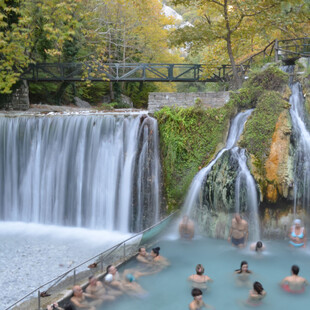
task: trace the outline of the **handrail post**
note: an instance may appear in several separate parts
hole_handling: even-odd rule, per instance
[[[40,290],[38,290],[38,310],[40,310]]]
[[[76,283],[76,269],[74,269],[73,281],[73,285],[77,284]]]
[[[125,261],[126,254],[125,241],[123,244],[123,257]]]
[[[100,268],[102,274],[103,271],[103,258],[101,258],[100,261]]]

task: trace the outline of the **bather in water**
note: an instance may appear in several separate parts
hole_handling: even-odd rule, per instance
[[[214,309],[213,307],[205,303],[202,299],[202,291],[198,288],[193,288],[191,293],[193,297],[193,301],[189,304],[189,309],[192,310],[213,309]]]
[[[305,228],[301,226],[301,220],[299,219],[295,219],[289,233],[290,243],[291,246],[296,248],[300,247],[305,248],[306,246],[306,232]]]
[[[259,241],[255,243],[252,243],[250,246],[250,250],[254,251],[258,253],[259,253],[265,250],[265,245],[261,242],[263,241]]]
[[[250,280],[250,276],[252,273],[252,271],[248,270],[248,264],[246,261],[242,261],[239,269],[235,270],[236,280],[236,285],[239,286],[249,286],[251,285]]]
[[[253,283],[253,288],[254,289],[250,290],[248,298],[246,302],[246,305],[253,306],[257,306],[262,304],[262,301],[265,296],[266,296],[266,292],[263,287],[261,283],[256,281],[256,282]]]
[[[162,268],[166,267],[170,265],[169,261],[164,257],[159,254],[160,248],[161,247],[157,247],[152,249],[150,254],[153,260],[153,263],[158,266]]]
[[[213,281],[209,276],[205,275],[204,274],[204,267],[200,264],[199,263],[196,267],[196,274],[191,275],[188,279],[189,280],[192,282],[192,286],[195,287],[202,289],[207,289],[207,282],[213,282]]]
[[[297,265],[293,265],[291,268],[291,275],[286,277],[282,280],[280,284],[281,286],[286,292],[293,293],[297,294],[302,293],[305,291],[305,286],[309,284],[308,283],[306,279],[298,275],[299,271],[299,267]]]

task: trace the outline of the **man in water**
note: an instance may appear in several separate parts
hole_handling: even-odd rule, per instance
[[[146,264],[150,264],[152,263],[150,259],[149,258],[149,252],[148,254],[145,248],[146,247],[140,247],[138,251],[138,254],[136,258],[139,262]]]
[[[122,283],[121,278],[117,270],[117,268],[113,265],[108,265],[107,268],[107,273],[104,279],[105,279],[105,282],[110,288],[115,289],[121,292],[124,292],[125,290]]]
[[[71,302],[75,305],[77,309],[81,309],[96,310],[95,306],[100,305],[102,302],[102,300],[94,300],[90,302],[89,301],[88,302],[86,298],[96,299],[97,297],[87,293],[84,293],[81,287],[82,286],[77,285],[73,287],[73,297],[70,298]]]
[[[179,231],[180,237],[186,239],[191,240],[194,236],[195,226],[194,228],[194,223],[192,220],[191,221],[187,215],[184,215],[180,224],[179,225]]]
[[[306,284],[307,286],[308,284],[308,283],[306,279],[300,276],[298,276],[299,271],[299,267],[297,265],[293,265],[291,268],[291,275],[286,277],[282,280],[280,284],[285,291],[292,293],[300,293],[304,292]]]
[[[246,220],[242,219],[239,213],[236,213],[233,219],[232,218],[231,227],[229,233],[228,241],[232,243],[232,245],[237,247],[242,248],[244,247],[247,241],[248,237],[248,224]]]

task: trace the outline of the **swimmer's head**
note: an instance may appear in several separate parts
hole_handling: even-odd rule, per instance
[[[258,241],[256,244],[255,251],[263,250],[262,249],[263,245],[261,241]]]
[[[300,219],[296,219],[293,221],[294,225],[300,226],[301,224],[301,220]]]
[[[297,275],[298,275],[299,271],[299,267],[297,265],[293,265],[291,268],[292,274]]]
[[[203,275],[204,271],[204,267],[200,264],[199,263],[196,267],[196,271],[197,275]]]
[[[113,275],[115,275],[117,271],[117,268],[113,265],[108,265],[106,269],[107,273],[109,273]]]
[[[104,279],[105,279],[105,282],[109,283],[113,281],[113,275],[109,273],[109,274],[106,275]]]
[[[242,261],[240,266],[240,270],[243,271],[248,271],[248,265],[247,261]]]
[[[131,274],[130,273],[126,275],[126,280],[130,282],[131,282],[135,281],[135,277]]]
[[[261,283],[257,281],[255,283],[254,281],[253,288],[257,293],[261,295],[264,289]]]
[[[138,251],[141,256],[146,256],[147,252],[146,254],[146,251],[145,247],[140,247]]]
[[[89,276],[88,280],[89,278],[89,283],[95,285],[97,281],[96,277],[93,275]]]
[[[151,256],[157,257],[159,255],[160,247],[155,247],[157,248],[153,248],[151,252],[151,255],[153,252],[153,255]]]
[[[191,294],[195,299],[195,297],[199,297],[202,296],[202,291],[198,288],[193,288],[191,292]]]

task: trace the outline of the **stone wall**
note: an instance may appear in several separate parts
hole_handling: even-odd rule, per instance
[[[223,106],[228,102],[229,98],[229,92],[225,91],[221,92],[207,92],[185,93],[168,93],[154,92],[149,94],[148,103],[148,109],[150,113],[154,113],[154,112],[159,110],[165,106],[189,107],[194,106],[196,102],[200,99],[203,107],[213,107],[217,108]]]
[[[0,109],[11,110],[28,110],[30,105],[29,100],[29,89],[26,81],[22,81],[20,87],[15,90],[12,94],[8,95],[3,95],[0,101]]]

